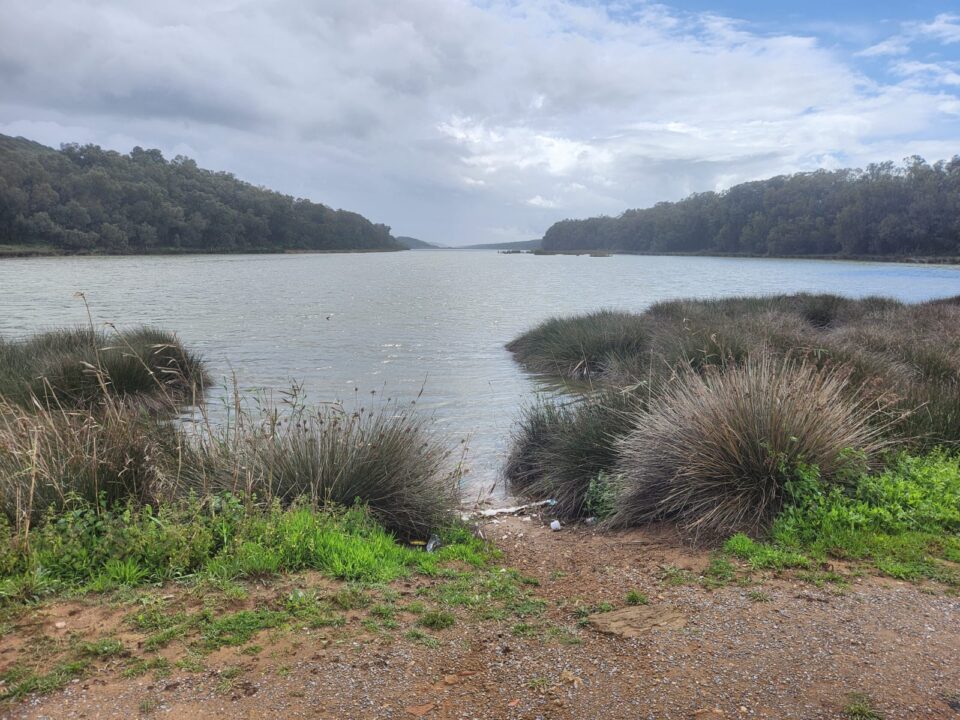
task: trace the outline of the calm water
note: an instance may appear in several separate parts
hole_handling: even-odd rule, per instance
[[[469,440],[468,487],[477,492],[495,482],[517,411],[535,392],[534,382],[519,371],[502,345],[518,333],[551,315],[583,312],[601,307],[640,310],[662,299],[823,290],[854,296],[877,294],[913,301],[960,293],[960,267],[789,260],[699,258],[500,255],[491,251],[419,251],[381,254],[17,259],[0,261],[0,336],[18,336],[49,327],[86,322],[85,309],[74,293],[85,292],[96,321],[125,325],[149,322],[176,331],[187,344],[203,353],[219,377],[235,371],[243,388],[283,388],[299,380],[312,400],[348,399],[374,391],[396,398],[413,399],[424,388],[419,406],[433,415],[452,441]]]

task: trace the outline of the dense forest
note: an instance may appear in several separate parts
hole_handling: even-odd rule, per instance
[[[619,216],[558,221],[544,235],[543,248],[550,251],[591,250],[597,249],[624,252],[774,255],[871,256],[960,256],[960,155],[931,165],[918,157],[909,158],[900,166],[890,162],[869,165],[866,169],[807,172],[740,184],[722,192],[699,193],[677,202],[663,202],[646,209],[628,210]]]
[[[361,215],[285,195],[243,182],[229,173],[200,169],[192,159],[180,156],[167,161],[159,150],[136,147],[127,155],[90,145],[65,144],[58,151],[24,139],[0,135],[0,253],[114,253],[316,251],[404,249],[393,240],[388,226],[372,223]]]

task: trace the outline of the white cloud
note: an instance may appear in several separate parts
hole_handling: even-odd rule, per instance
[[[948,14],[944,13],[937,16],[932,22],[916,24],[917,33],[929,36],[945,43],[956,43],[960,42],[960,15]]]
[[[558,202],[544,198],[538,194],[528,199],[526,202],[530,206],[550,209],[558,207]]]
[[[99,0],[0,0],[0,129],[46,142],[91,141],[126,151],[135,144],[191,154],[204,166],[233,171],[251,181],[358,211],[403,233],[446,244],[448,227],[460,233],[455,242],[535,237],[559,217],[609,213],[776,173],[902,157],[922,147],[936,159],[959,148],[957,67],[947,58],[917,57],[912,48],[920,37],[952,48],[960,20],[952,14],[903,26],[900,33],[859,53],[862,57],[891,58],[892,80],[873,79],[859,69],[857,61],[807,35],[756,33],[733,18],[676,11],[659,4],[610,5],[564,0],[412,0],[390,4],[372,0],[330,0],[317,4],[280,0],[265,4],[176,0],[152,4]]]

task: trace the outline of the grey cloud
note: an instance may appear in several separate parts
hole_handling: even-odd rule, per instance
[[[960,102],[949,84],[929,89],[916,80],[932,73],[910,73],[891,84],[868,78],[847,58],[807,37],[771,33],[753,34],[730,18],[679,12],[647,3],[614,9],[564,0],[404,0],[326,0],[322,3],[170,0],[161,4],[52,0],[0,0],[0,130],[28,131],[47,143],[92,140],[126,151],[134,144],[193,154],[204,167],[229,170],[251,181],[361,212],[404,233],[443,243],[538,236],[554,219],[621,210],[766,175],[808,169],[842,156],[854,163],[899,156],[903,137],[924,136],[927,150],[950,148],[960,137]],[[929,21],[929,33],[951,33],[951,19]],[[908,43],[896,62],[912,61]]]

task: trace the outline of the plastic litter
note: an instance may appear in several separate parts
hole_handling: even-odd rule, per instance
[[[561,524],[558,520],[555,520],[551,521],[550,526],[551,530],[556,531],[560,531],[561,529]]]
[[[426,552],[431,553],[438,549],[442,544],[441,539],[436,535],[434,534],[430,536],[429,540],[426,545]]]

